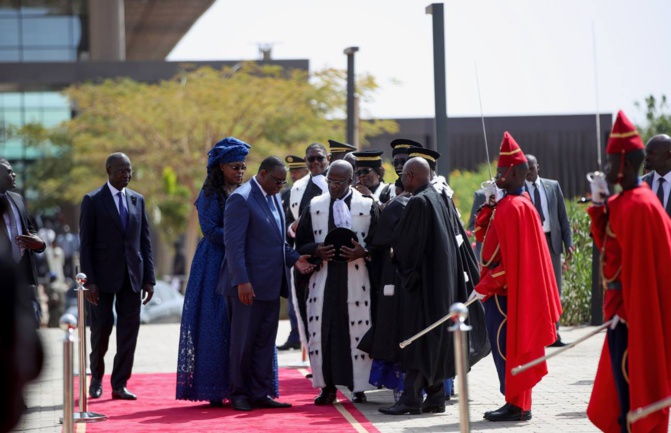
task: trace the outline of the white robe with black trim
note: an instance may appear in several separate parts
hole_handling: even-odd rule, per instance
[[[357,348],[359,342],[371,326],[370,297],[371,288],[368,270],[364,258],[348,262],[347,269],[347,304],[350,345],[350,352],[352,363],[353,392],[357,392],[372,389],[369,379],[372,361],[369,355]],[[309,342],[308,350],[313,377],[313,387],[322,388],[326,386],[322,369],[322,320],[324,295],[328,272],[328,265],[324,264],[310,277],[307,306]],[[365,248],[364,240],[370,229],[372,199],[362,196],[357,190],[352,190],[350,209],[352,224],[351,229],[356,233],[359,243]],[[324,241],[328,231],[331,198],[328,193],[311,200],[310,211],[315,242],[320,243]]]

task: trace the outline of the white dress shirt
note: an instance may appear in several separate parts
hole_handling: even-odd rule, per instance
[[[542,224],[544,233],[548,233],[551,231],[550,220],[551,216],[549,212],[548,205],[548,201],[545,189],[542,184],[539,176],[534,184],[528,181],[525,181],[528,191],[531,197],[532,201],[534,201],[534,190],[537,184],[539,189],[541,200],[541,206],[545,219]]]
[[[669,193],[671,188],[670,183],[671,185],[671,172],[668,172],[665,176],[661,176],[654,170],[652,185],[652,190],[656,195],[658,190],[659,184],[659,179],[663,177],[665,181],[662,183],[664,199],[663,206],[666,209],[669,197]]]

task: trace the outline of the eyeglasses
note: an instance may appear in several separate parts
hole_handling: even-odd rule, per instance
[[[326,180],[326,181],[328,185],[332,185],[338,187],[343,185],[347,183],[349,181],[345,180],[339,181],[333,180],[327,177]]]
[[[287,182],[286,180],[282,179],[275,178],[274,176],[270,175],[269,175],[274,181],[277,186],[282,186],[286,184]]]
[[[232,164],[228,163],[230,164],[225,164],[233,170],[236,171],[245,171],[247,168],[248,167],[244,164]]]
[[[307,161],[311,163],[315,162],[316,161],[324,161],[326,158],[327,157],[322,155],[318,155],[316,156],[311,156],[306,158]]]
[[[131,175],[134,173],[132,169],[114,169],[114,172],[118,174],[127,174]]]
[[[361,169],[356,171],[355,174],[357,176],[364,176],[369,174],[372,170],[372,168],[363,168]]]
[[[401,175],[406,175],[410,177],[413,177],[415,173],[411,172],[404,171],[399,174]]]
[[[407,162],[408,159],[406,158],[397,158],[393,159],[393,164],[394,166],[403,165]]]

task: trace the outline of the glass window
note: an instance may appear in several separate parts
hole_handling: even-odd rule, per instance
[[[70,105],[68,97],[58,92],[42,92],[42,106],[46,108],[66,108],[69,110]]]
[[[16,62],[20,61],[20,53],[18,49],[6,49],[0,48],[0,62]]]
[[[4,109],[0,114],[4,117],[4,121],[5,127],[14,126],[19,126],[17,127],[23,126],[22,114],[22,110],[10,109]]]
[[[26,107],[42,107],[42,92],[27,92],[23,94],[23,105]]]
[[[51,17],[29,18],[24,18],[22,22],[22,34],[24,47],[33,46],[54,46],[61,47],[71,45],[70,21],[70,17],[58,16]]]
[[[29,62],[68,61],[75,60],[75,50],[72,48],[64,48],[60,49],[24,49],[22,61]]]
[[[0,107],[9,108],[20,108],[22,105],[22,97],[21,93],[11,92],[6,93],[0,93]]]
[[[18,16],[18,8],[14,7],[12,7],[11,2],[5,0],[5,1],[0,2],[0,17],[14,17]]]
[[[0,46],[5,46],[18,47],[19,43],[19,22],[17,18],[2,17],[0,14]]]
[[[45,109],[42,114],[42,122],[43,126],[49,128],[57,125],[62,122],[70,119],[70,109]]]
[[[26,124],[29,123],[42,123],[42,110],[39,108],[26,108],[24,111],[24,116],[23,118]]]

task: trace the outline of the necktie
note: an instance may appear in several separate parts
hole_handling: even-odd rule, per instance
[[[127,227],[128,213],[127,209],[126,208],[124,197],[122,193],[118,192],[117,194],[118,198],[119,209],[119,213],[121,220],[123,231],[125,232]]]
[[[540,193],[539,189],[540,187],[537,181],[533,183],[534,189],[534,204],[540,216],[542,222],[546,221],[545,220],[545,217],[542,209],[542,205]]]
[[[268,204],[273,215],[277,225],[281,233],[281,220],[278,212],[276,207],[274,203],[273,196],[269,195],[265,198],[267,198]]]
[[[663,206],[665,205],[664,201],[665,201],[663,184],[665,180],[662,176],[659,179],[659,183],[657,191],[657,196]]]
[[[5,210],[5,213],[8,217],[9,222],[8,231],[12,252],[12,256],[15,262],[19,262],[22,256],[22,252],[19,246],[16,241],[16,237],[19,235],[13,210],[8,198],[7,194],[4,194],[1,199],[3,202]]]

